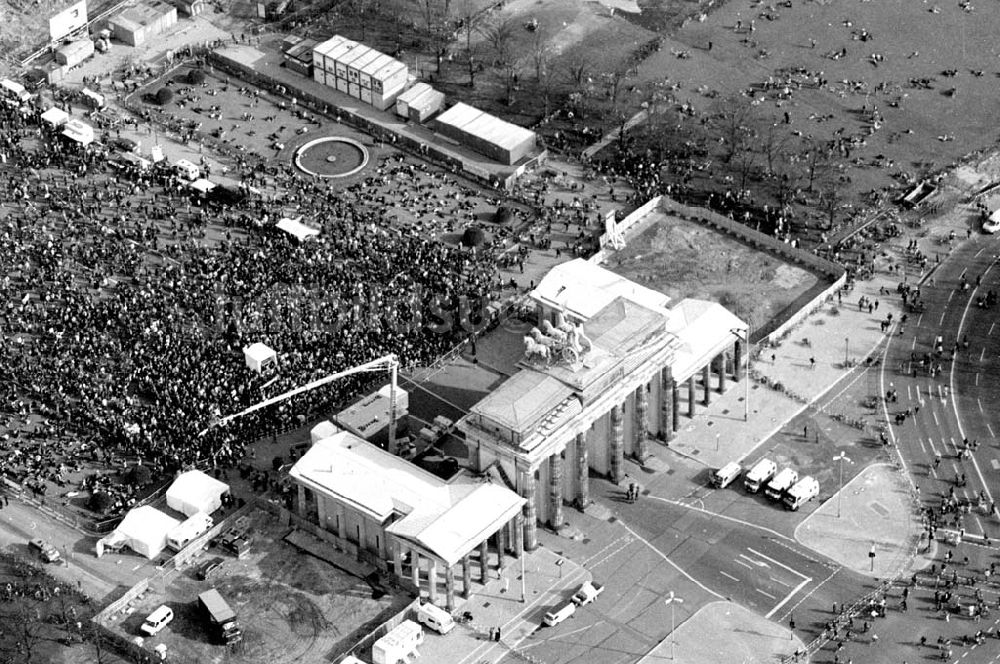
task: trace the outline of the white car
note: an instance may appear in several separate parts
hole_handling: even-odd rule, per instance
[[[995,234],[1000,231],[1000,209],[989,216],[982,225],[983,232],[989,234]]]
[[[165,626],[171,622],[174,616],[173,612],[167,605],[162,605],[148,616],[140,628],[143,633],[149,636],[153,636],[162,630]]]

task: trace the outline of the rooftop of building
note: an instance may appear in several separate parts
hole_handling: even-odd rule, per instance
[[[422,547],[448,564],[454,564],[484,538],[516,515],[525,500],[505,487],[461,473],[450,481],[446,481],[344,430],[317,441],[289,471],[292,478],[315,491],[322,492],[382,523],[397,517],[385,531]]]

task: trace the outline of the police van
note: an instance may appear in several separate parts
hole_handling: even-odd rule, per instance
[[[717,488],[725,488],[739,477],[742,471],[742,467],[737,462],[730,462],[721,468],[713,472],[711,476],[711,484]]]
[[[746,475],[744,481],[744,485],[747,491],[753,493],[757,493],[765,483],[769,481],[777,471],[776,463],[768,459],[760,459]]]
[[[786,508],[792,510],[797,510],[801,505],[818,496],[819,490],[819,485],[817,480],[810,475],[801,479],[790,488],[785,495],[783,501]]]
[[[784,493],[798,481],[798,473],[792,468],[788,467],[783,469],[776,475],[771,480],[765,488],[765,494],[769,499],[777,501],[782,499]]]

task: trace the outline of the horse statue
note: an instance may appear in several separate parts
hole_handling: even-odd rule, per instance
[[[534,359],[544,360],[547,365],[550,359],[549,346],[538,342],[531,336],[526,336],[523,338],[526,348],[526,356],[529,360]]]
[[[536,327],[533,327],[529,333],[531,337],[536,343],[547,346],[551,346],[555,345],[555,340],[545,334]]]
[[[558,343],[565,343],[567,337],[566,333],[563,329],[553,326],[551,322],[545,319],[542,323],[542,332],[547,336],[552,338]]]

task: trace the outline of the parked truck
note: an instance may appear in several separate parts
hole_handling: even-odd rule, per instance
[[[748,492],[755,493],[759,491],[774,475],[777,471],[777,466],[771,459],[760,459],[745,476],[744,481],[745,488]]]
[[[765,494],[769,499],[777,501],[782,499],[785,492],[795,484],[799,480],[797,471],[790,467],[786,467],[773,477],[767,485],[765,489]]]
[[[239,642],[242,638],[242,631],[235,613],[217,590],[213,588],[200,594],[198,598],[199,604],[203,612],[215,631],[216,638],[227,645]]]
[[[571,598],[574,604],[582,607],[596,600],[599,595],[604,591],[604,585],[593,582],[585,582]]]
[[[792,510],[797,510],[801,505],[818,496],[819,492],[819,485],[817,480],[810,475],[801,479],[788,490],[784,498],[784,503],[786,508]]]

